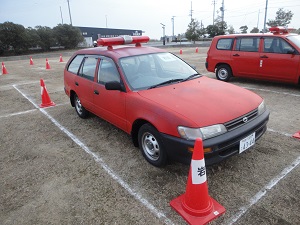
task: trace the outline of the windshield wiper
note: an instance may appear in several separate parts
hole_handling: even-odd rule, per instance
[[[181,82],[183,82],[191,79],[202,75],[198,73],[194,74],[193,74],[184,79],[183,78]]]
[[[157,88],[155,87],[161,86],[167,84],[178,82],[182,81],[184,79],[170,79],[172,80],[168,80],[161,83],[150,86],[148,89]]]

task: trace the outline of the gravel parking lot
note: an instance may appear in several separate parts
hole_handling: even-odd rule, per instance
[[[33,55],[34,65],[29,66],[29,57],[3,59],[9,74],[0,76],[0,218],[1,224],[157,224],[186,224],[184,220],[169,206],[169,202],[185,192],[186,183],[189,167],[178,163],[173,163],[164,168],[155,168],[146,162],[127,134],[95,116],[85,119],[79,118],[64,92],[63,77],[64,62],[59,62],[59,53],[48,55]],[[300,86],[234,78],[231,83],[248,89],[260,95],[264,98],[271,113],[267,132],[252,148],[221,163],[207,168],[207,176],[210,195],[226,208],[226,213],[210,224],[300,224],[300,140],[291,136],[300,130]],[[194,47],[182,48],[182,55],[179,48],[167,48],[195,67],[199,72],[214,79],[214,74],[206,71],[204,64],[208,48],[200,46],[197,54]],[[41,100],[40,79],[44,79],[51,100],[56,103],[55,107],[40,109]],[[72,52],[62,52],[63,58],[66,62]],[[51,69],[46,71],[45,57],[48,57]]]

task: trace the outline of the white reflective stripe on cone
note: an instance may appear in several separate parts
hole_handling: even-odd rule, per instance
[[[201,184],[205,182],[206,182],[206,170],[205,163],[204,159],[200,160],[192,160],[191,163],[192,180],[192,184]]]
[[[43,89],[44,89],[41,85],[41,95],[43,95]]]

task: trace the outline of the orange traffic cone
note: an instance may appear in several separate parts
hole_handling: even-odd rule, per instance
[[[295,138],[296,138],[300,139],[300,131],[296,132],[293,136]]]
[[[199,49],[198,51],[198,47],[197,46],[195,52],[198,53]]]
[[[46,57],[46,69],[51,69],[50,66],[48,59]]]
[[[34,65],[32,57],[30,57],[30,65]]]
[[[182,54],[183,53],[181,48],[180,50],[180,54]]]
[[[63,62],[62,55],[60,55],[60,57],[59,62]]]
[[[5,66],[3,61],[2,64],[2,73],[3,75],[8,74],[6,67]]]
[[[41,89],[41,93],[42,103],[40,104],[40,108],[48,107],[53,106],[57,105],[56,104],[50,100],[50,98],[45,85],[43,80],[41,78],[40,81]]]
[[[225,212],[225,208],[221,205],[215,200],[209,196],[206,178],[206,170],[205,165],[203,148],[203,144],[201,139],[196,139],[188,178],[186,189],[186,193],[174,199],[170,203],[171,207],[177,211],[189,224],[206,224],[211,221]]]

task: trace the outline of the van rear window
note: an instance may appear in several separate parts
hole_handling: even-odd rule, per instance
[[[218,50],[231,50],[233,42],[234,39],[232,38],[225,38],[227,39],[222,39],[218,40],[217,47]]]

